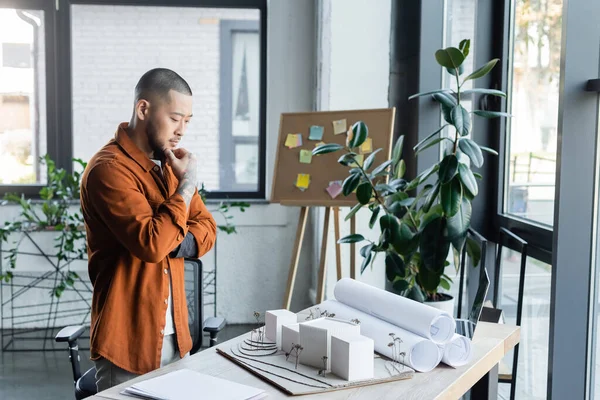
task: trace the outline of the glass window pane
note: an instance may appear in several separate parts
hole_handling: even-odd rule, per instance
[[[239,144],[235,146],[235,179],[237,184],[248,185],[252,185],[256,186],[258,183],[258,144]]]
[[[550,295],[551,277],[551,266],[533,258],[527,257],[521,325],[521,332],[518,359],[516,394],[516,399],[545,399],[547,387]],[[502,254],[502,267],[500,298],[498,308],[502,310],[506,323],[512,324],[516,323],[521,253],[503,247]],[[512,349],[500,363],[499,372],[503,374],[512,372],[514,354]],[[499,384],[499,398],[510,399],[510,384]]]
[[[44,11],[38,10],[0,9],[0,184],[42,184],[46,182],[45,171],[38,158],[46,154],[46,91],[45,38]]]
[[[558,110],[562,21],[562,0],[535,1],[531,0],[515,0],[514,5],[514,19],[509,88],[509,111],[513,116],[507,123],[507,145],[504,212],[514,216],[527,219],[551,226],[553,222]]]
[[[260,54],[259,47],[259,37],[258,33],[250,33],[234,32],[232,36],[232,107],[232,136],[258,136],[259,130],[259,92],[260,88],[259,83],[259,58]]]
[[[252,136],[258,139],[260,47],[258,33],[237,32],[229,40],[230,46],[222,48],[222,26],[232,22],[259,24],[260,10],[177,7],[83,5],[72,5],[72,71],[74,156],[87,160],[113,136],[119,123],[130,120],[133,107],[133,90],[141,75],[152,68],[163,67],[173,69],[189,83],[193,92],[193,116],[180,145],[198,155],[202,181],[208,191],[233,190],[223,185],[223,174],[227,172],[235,151],[232,136]],[[223,51],[229,52],[227,69],[221,64]],[[227,108],[228,121],[220,120],[223,106]],[[257,160],[259,152],[256,145],[252,149]],[[221,87],[227,87],[229,95],[225,97]],[[246,180],[258,181],[258,176]],[[226,179],[234,180],[233,174]],[[225,157],[224,152],[232,155]]]

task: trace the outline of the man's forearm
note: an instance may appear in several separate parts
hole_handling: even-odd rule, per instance
[[[196,178],[195,174],[186,174],[183,179],[179,183],[177,192],[183,197],[185,202],[188,207],[190,206],[191,200],[196,190]],[[191,177],[188,175],[193,175]]]

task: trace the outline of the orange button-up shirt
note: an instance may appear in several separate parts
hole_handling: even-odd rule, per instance
[[[190,351],[192,344],[188,323],[187,305],[184,284],[184,258],[171,258],[168,254],[179,245],[189,231],[196,239],[199,258],[213,247],[216,235],[216,222],[196,192],[188,209],[182,196],[177,193],[178,181],[168,164],[163,167],[164,180],[158,166],[134,144],[125,131],[128,123],[121,123],[113,139],[93,156],[82,176],[81,187],[81,204],[87,232],[88,250],[88,269],[93,289],[90,332],[91,358],[95,360],[101,357],[132,373],[143,374],[160,367],[161,354],[169,291],[169,268],[171,277],[174,324],[180,356]]]

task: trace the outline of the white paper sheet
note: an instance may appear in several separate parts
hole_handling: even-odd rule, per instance
[[[442,311],[427,305],[395,294],[349,278],[343,278],[335,284],[334,295],[336,300],[349,306],[421,336],[429,339],[436,344],[444,344],[451,340],[455,332],[456,324],[452,316]]]
[[[464,365],[470,361],[471,357],[471,340],[464,336],[456,334],[455,333],[451,341],[444,345],[440,345],[439,347],[442,354],[442,362],[452,367],[459,367]]]
[[[255,400],[264,398],[268,395],[264,390],[244,385],[212,376],[200,373],[189,369],[181,369],[160,376],[136,383],[123,391],[122,394],[137,397],[160,400],[185,400],[190,399],[190,394],[196,394],[197,398],[228,400]]]
[[[361,335],[371,338],[374,342],[375,346],[375,351],[389,358],[393,358],[394,349],[387,346],[392,340],[390,333],[394,333],[396,336],[401,338],[400,351],[405,353],[405,357],[400,357],[399,361],[419,372],[428,372],[437,366],[441,359],[441,352],[436,344],[430,340],[425,338],[358,310],[352,308],[335,300],[327,300],[320,305],[320,309],[325,310],[329,313],[335,313],[335,317],[345,319],[350,321],[357,318],[360,322],[360,331]]]

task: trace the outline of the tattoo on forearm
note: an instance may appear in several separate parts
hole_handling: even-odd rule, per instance
[[[195,183],[191,179],[186,176],[183,180],[180,181],[178,189],[178,193],[181,194],[185,201],[187,206],[191,205],[190,204],[195,191]]]
[[[187,206],[189,206],[192,198],[196,189],[196,185],[197,179],[196,180],[197,164],[194,155],[190,161],[187,167],[188,167],[179,183],[178,192],[181,194],[185,201]]]

